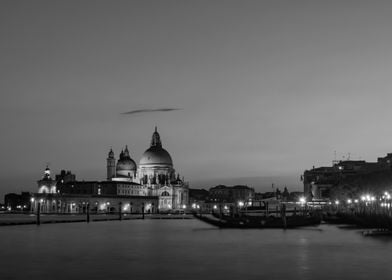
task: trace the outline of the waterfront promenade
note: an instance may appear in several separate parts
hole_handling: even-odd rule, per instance
[[[37,216],[34,214],[16,214],[0,213],[0,226],[21,225],[36,224],[37,220]],[[60,215],[56,214],[41,214],[40,219],[40,224],[60,223],[87,222],[87,218],[86,214],[64,214]],[[194,217],[191,215],[177,214],[148,214],[144,215],[144,219],[191,219]],[[112,221],[119,220],[119,213],[115,214],[90,214],[90,222],[107,221]],[[123,214],[121,218],[122,220],[143,219],[143,214]]]

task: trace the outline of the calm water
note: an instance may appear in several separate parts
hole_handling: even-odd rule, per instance
[[[326,225],[298,230],[219,230],[196,220],[135,220],[106,222],[44,225],[40,227],[32,226],[0,227],[0,279],[168,279],[263,279],[343,279],[392,279],[392,238],[377,238],[363,237],[358,230],[345,230]]]

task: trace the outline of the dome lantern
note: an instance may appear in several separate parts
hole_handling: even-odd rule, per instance
[[[162,147],[162,143],[161,142],[159,133],[157,131],[157,126],[155,126],[155,130],[152,136],[151,145],[150,145],[151,147],[155,146],[158,147]]]
[[[113,148],[111,148],[108,154],[108,158],[112,159],[113,157],[114,159],[114,153],[112,149]]]
[[[46,178],[50,178],[51,171],[50,170],[49,166],[47,165],[45,170],[44,173],[44,177]]]
[[[124,157],[128,158],[129,157],[130,157],[129,151],[127,145],[126,146],[124,152]]]

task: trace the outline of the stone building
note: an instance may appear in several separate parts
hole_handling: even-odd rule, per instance
[[[120,153],[117,163],[112,149],[110,149],[107,159],[107,177],[110,182],[132,182],[140,185],[145,195],[154,196],[159,197],[159,204],[158,208],[161,210],[168,210],[184,208],[188,204],[189,196],[189,189],[188,185],[180,175],[175,172],[171,155],[163,148],[159,133],[156,127],[151,139],[150,146],[143,154],[139,162],[139,167],[131,157],[127,146]]]
[[[384,157],[377,158],[377,162],[369,162],[362,160],[353,160],[333,161],[332,166],[328,166],[313,168],[309,170],[305,170],[302,177],[304,189],[304,194],[308,200],[329,199],[332,191],[351,179],[358,178],[364,178],[370,174],[380,172],[390,172],[392,169],[392,154],[390,152]]]
[[[247,186],[238,185],[236,186],[232,186],[232,187],[221,185],[217,186],[209,189],[209,201],[214,202],[222,202],[235,203],[249,201],[253,199],[255,194],[254,189]]]
[[[131,156],[127,145],[120,153],[117,162],[112,148],[109,152],[106,161],[106,181],[77,181],[75,175],[70,172],[61,171],[55,180],[51,178],[50,169],[46,168],[42,179],[38,181],[38,193],[32,196],[32,208],[36,209],[39,204],[43,212],[76,213],[86,211],[88,204],[90,211],[105,212],[117,212],[121,209],[126,212],[141,212],[143,207],[145,212],[164,212],[187,208],[189,197],[189,190],[188,183],[178,174],[176,175],[171,156],[163,147],[157,128],[155,128],[149,148],[144,152],[138,166]]]
[[[31,208],[31,193],[27,192],[22,192],[21,194],[9,193],[4,196],[4,205],[6,209],[6,210],[11,211],[18,211],[16,212],[23,211],[29,211]]]

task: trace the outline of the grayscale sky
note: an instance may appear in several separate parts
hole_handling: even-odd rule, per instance
[[[351,158],[371,161],[392,151],[392,1],[292,1],[229,1],[197,0],[162,1],[2,1],[0,5],[0,124],[1,138],[0,193],[25,190],[34,191],[48,161],[55,174],[62,168],[76,173],[78,179],[93,180],[105,179],[107,151],[113,146],[116,156],[127,143],[136,162],[148,147],[153,129],[157,125],[165,148],[172,154],[175,167],[194,187],[220,177],[223,181],[239,177],[290,176],[297,179],[303,171],[315,165],[330,165],[336,149],[338,158],[351,152]],[[121,114],[134,110],[150,111],[131,114]],[[301,182],[293,180],[292,185],[299,187]]]

